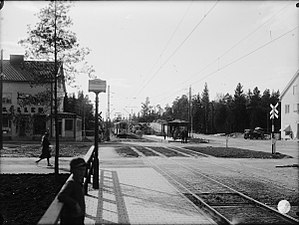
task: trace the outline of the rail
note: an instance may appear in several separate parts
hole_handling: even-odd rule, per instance
[[[60,216],[61,211],[63,207],[63,203],[58,200],[57,195],[53,201],[42,217],[39,221],[37,225],[51,225],[58,224],[58,223]],[[84,158],[87,164],[86,175],[85,173],[84,184],[84,194],[87,195],[88,191],[88,184],[91,183],[91,177],[93,174],[94,167],[95,153],[95,149],[93,145],[88,151]],[[70,175],[67,181],[72,178],[72,175]],[[64,186],[60,189],[63,190]]]

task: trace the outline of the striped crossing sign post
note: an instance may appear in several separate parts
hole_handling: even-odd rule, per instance
[[[275,116],[278,120],[278,113],[279,113],[277,109],[278,104],[277,102],[275,106],[271,104],[270,105],[271,109],[270,114],[270,118],[272,121],[272,128],[271,137],[272,143],[271,141],[272,145],[272,154],[275,154],[276,152],[276,139],[274,133],[274,122]]]

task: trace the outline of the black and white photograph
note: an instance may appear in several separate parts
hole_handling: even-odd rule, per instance
[[[0,225],[53,225],[57,224],[104,225],[108,224],[147,225],[242,225],[299,224],[299,195],[298,191],[299,145],[299,1],[209,0],[94,0],[60,1],[56,0],[16,1],[0,0],[0,113],[0,213]]]

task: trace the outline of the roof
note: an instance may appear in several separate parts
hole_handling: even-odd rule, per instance
[[[46,61],[23,61],[18,63],[14,63],[13,64],[11,60],[3,60],[3,72],[4,74],[3,81],[20,82],[31,82],[36,81],[37,76],[41,81],[45,82],[49,82],[54,73],[54,62]],[[62,66],[62,64],[59,65]]]
[[[297,71],[288,83],[282,92],[280,96],[280,100],[282,99],[285,94],[292,85],[297,78],[298,78],[299,74],[299,70],[297,70]]]
[[[187,124],[190,122],[183,120],[176,119],[167,123],[170,124],[183,124],[181,125],[186,124]]]

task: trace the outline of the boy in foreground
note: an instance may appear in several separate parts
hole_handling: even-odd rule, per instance
[[[84,176],[86,172],[86,163],[83,158],[73,158],[70,163],[70,171],[73,175],[72,178],[68,180],[61,191],[58,195],[58,200],[64,203],[64,205],[61,214],[61,218],[60,224],[63,225],[69,224],[76,225],[84,225],[85,211],[85,200],[84,195],[83,182]]]

